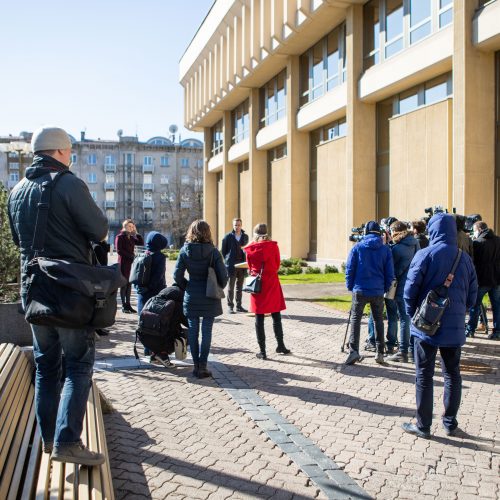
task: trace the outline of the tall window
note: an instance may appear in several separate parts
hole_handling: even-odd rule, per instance
[[[151,156],[145,156],[143,160],[143,165],[146,166],[151,166],[153,164],[153,160]]]
[[[345,81],[345,63],[346,59],[345,44],[345,24],[341,24],[301,56],[301,104],[315,100]]]
[[[96,165],[97,159],[96,154],[89,154],[87,157],[87,164],[90,165]]]
[[[184,168],[188,168],[189,166],[189,158],[181,158],[181,167]]]
[[[111,166],[116,164],[114,155],[106,155],[105,158],[105,165],[109,165]]]
[[[271,124],[286,116],[286,68],[263,86],[260,90],[260,94],[261,106],[260,105],[261,115],[260,126],[263,127]]]
[[[71,156],[71,162],[74,164],[78,163],[77,162],[77,154],[72,153]]]
[[[160,165],[163,167],[168,167],[169,165],[169,157],[167,156],[162,156],[160,160]]]
[[[213,126],[211,130],[212,142],[212,156],[215,156],[223,151],[223,129],[222,120],[221,120]]]
[[[453,0],[371,0],[364,5],[364,65],[365,69],[392,57],[412,45],[451,23],[453,15]]]
[[[127,153],[124,155],[125,163],[128,166],[132,166],[134,161],[134,157],[133,153]]]
[[[233,130],[232,143],[235,144],[240,142],[249,137],[249,104],[247,99],[245,101],[232,111],[232,124]]]
[[[88,183],[96,183],[97,181],[97,177],[95,172],[89,172],[88,175]]]

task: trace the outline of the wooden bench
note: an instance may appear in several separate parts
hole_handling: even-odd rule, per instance
[[[27,353],[12,344],[0,344],[0,500],[27,499],[107,499],[114,500],[114,495],[98,388],[94,382],[89,395],[82,436],[82,440],[91,450],[105,453],[106,461],[102,466],[90,468],[69,463],[51,462],[48,454],[42,452],[41,439],[35,417],[33,376],[34,370]]]

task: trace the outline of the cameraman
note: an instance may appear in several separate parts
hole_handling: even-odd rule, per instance
[[[365,227],[365,237],[353,247],[348,256],[346,267],[346,286],[352,293],[351,320],[351,333],[349,341],[350,353],[345,361],[345,365],[351,365],[362,360],[359,354],[360,326],[364,308],[366,304],[370,304],[375,324],[376,336],[376,362],[384,365],[384,330],[383,321],[384,293],[389,289],[394,278],[394,272],[392,256],[389,247],[384,245],[381,236],[381,229],[378,223],[370,220]]]

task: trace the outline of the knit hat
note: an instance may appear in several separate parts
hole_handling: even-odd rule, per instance
[[[381,231],[380,225],[375,221],[370,221],[366,223],[365,230],[365,235],[368,234],[376,234],[380,235]]]
[[[33,134],[31,143],[33,152],[44,151],[71,149],[72,145],[69,135],[61,128],[47,126],[43,126],[34,132]]]

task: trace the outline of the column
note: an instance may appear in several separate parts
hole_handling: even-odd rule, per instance
[[[208,172],[208,160],[210,159],[212,143],[211,130],[209,127],[204,129],[204,171],[203,208],[203,217],[209,224],[215,233],[217,226],[217,181],[216,174]]]

